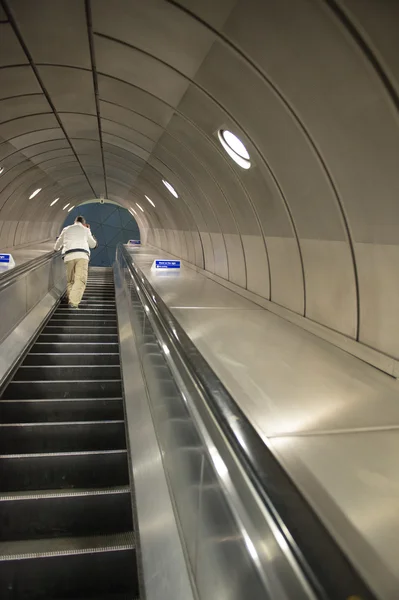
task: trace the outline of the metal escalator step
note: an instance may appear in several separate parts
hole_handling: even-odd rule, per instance
[[[124,418],[123,402],[122,398],[104,398],[100,399],[94,398],[87,399],[83,398],[75,399],[48,399],[32,400],[28,399],[0,400],[0,422],[4,424],[20,422],[22,423],[55,422],[87,421],[98,420],[120,420]]]
[[[124,420],[117,421],[99,421],[26,423],[0,424],[0,454],[3,455],[74,452],[86,451],[121,450],[126,448]]]
[[[79,333],[74,334],[62,333],[45,334],[41,333],[38,338],[38,342],[77,342],[81,343],[96,342],[112,342],[116,343],[118,341],[118,337],[117,333],[103,333],[105,334],[97,333],[89,333],[85,334]]]
[[[104,451],[57,453],[20,454],[0,456],[0,492],[9,492],[25,490],[35,490],[77,488],[95,488],[111,486],[128,485],[128,467],[126,450],[110,450]]]
[[[118,353],[61,353],[63,352],[54,353],[32,353],[27,355],[22,366],[77,366],[86,366],[91,365],[95,366],[106,365],[120,365],[120,357]]]
[[[66,381],[107,379],[108,380],[121,380],[121,371],[119,365],[109,365],[105,364],[93,365],[83,365],[77,364],[75,365],[38,365],[34,366],[22,365],[17,371],[15,377],[15,381],[55,381],[59,380]]]
[[[62,537],[57,539],[31,540],[27,540],[11,542],[0,542],[0,562],[12,560],[20,560],[36,558],[42,558],[54,556],[62,556],[108,552],[134,549],[135,545],[133,532],[130,531],[111,535],[99,535],[84,537]]]
[[[120,398],[122,395],[121,380],[87,380],[73,381],[69,380],[63,381],[11,381],[5,390],[2,397],[4,399],[39,399],[68,398],[91,398],[95,397],[100,398],[110,398],[115,397]]]
[[[13,559],[9,553],[0,562],[0,596],[2,600],[52,600],[84,598],[93,600],[115,598],[135,597],[138,593],[138,584],[135,569],[135,555],[133,534],[128,533],[112,536],[100,536],[96,538],[62,538],[29,542],[30,553],[15,554]],[[7,551],[18,551],[26,542],[12,542]]]
[[[82,354],[97,353],[119,353],[119,344],[116,342],[106,342],[87,342],[84,344],[76,342],[36,342],[30,351],[30,354],[37,353],[41,354],[46,353],[55,353],[59,352],[64,353]]]
[[[47,538],[52,538],[58,536],[79,536],[108,535],[114,533],[121,533],[133,529],[130,496],[130,489],[127,485],[107,488],[97,488],[89,490],[57,490],[14,492],[0,495],[0,542]]]
[[[107,308],[96,307],[82,306],[79,307],[79,310],[70,310],[69,308],[60,306],[54,313],[54,316],[61,316],[64,318],[84,319],[89,318],[112,317],[116,317],[116,308],[112,306]]]
[[[65,326],[72,327],[70,326],[79,327],[100,327],[105,326],[109,327],[113,326],[117,327],[117,322],[116,315],[112,318],[99,318],[95,319],[88,317],[84,316],[85,318],[78,319],[74,318],[76,313],[72,313],[69,318],[61,317],[56,315],[49,321],[48,325],[60,327]]]
[[[42,334],[85,334],[83,335],[92,334],[117,334],[117,326],[115,325],[106,326],[102,325],[89,326],[85,325],[65,325],[61,326],[54,324],[50,322],[43,330]]]

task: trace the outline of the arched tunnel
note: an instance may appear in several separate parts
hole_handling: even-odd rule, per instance
[[[399,2],[391,0],[0,0],[0,251],[10,251],[55,240],[67,216],[66,206],[75,207],[95,199],[114,202],[130,211],[139,225],[142,244],[182,261],[223,286],[333,345],[393,377],[397,377],[399,356],[399,119]],[[234,143],[239,156],[238,163],[232,157]]]

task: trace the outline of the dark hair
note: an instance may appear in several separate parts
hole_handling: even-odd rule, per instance
[[[86,224],[86,221],[84,217],[82,216],[78,216],[77,218],[76,216],[75,223],[80,223],[84,225]]]

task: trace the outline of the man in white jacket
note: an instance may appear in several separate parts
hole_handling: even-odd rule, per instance
[[[67,294],[70,307],[76,309],[78,308],[85,290],[88,274],[88,267],[90,256],[90,249],[97,247],[97,242],[91,233],[90,227],[82,216],[78,216],[73,225],[64,228],[56,242],[55,247],[56,252],[62,248],[62,254],[66,266],[67,278]]]

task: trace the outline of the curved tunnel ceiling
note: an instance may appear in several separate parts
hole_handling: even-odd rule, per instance
[[[399,4],[383,0],[144,0],[0,0],[0,169],[0,241],[3,248],[54,237],[65,218],[64,205],[102,196],[136,210],[142,236],[151,243],[261,297],[395,358],[399,358],[398,324],[399,262],[398,234],[399,162],[398,96],[399,92]],[[226,154],[217,137],[221,128],[237,134],[250,154],[251,168],[244,171]],[[178,199],[169,193],[161,181],[165,179],[177,190]],[[27,198],[37,187],[43,189],[32,201]],[[49,207],[56,196],[62,200]]]

